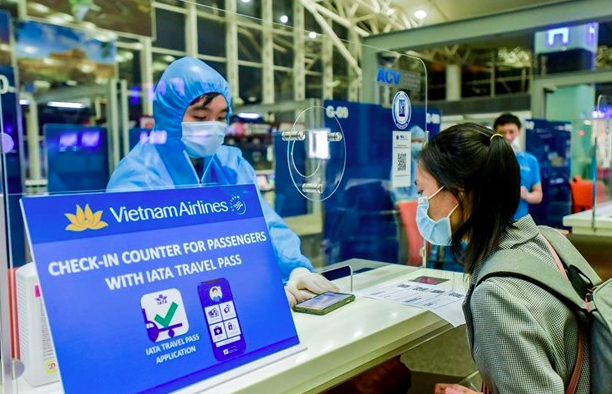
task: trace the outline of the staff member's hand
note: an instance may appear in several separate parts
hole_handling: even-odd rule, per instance
[[[334,292],[340,290],[337,286],[319,274],[312,273],[308,270],[300,267],[293,270],[288,281],[285,286],[285,290],[289,304],[292,306],[298,303],[306,300],[312,298],[315,294],[319,294],[330,291]]]
[[[463,386],[456,384],[437,383],[435,387],[434,394],[482,394],[481,392],[477,392]]]

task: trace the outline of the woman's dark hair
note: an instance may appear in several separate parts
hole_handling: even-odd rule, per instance
[[[466,123],[453,126],[439,133],[426,144],[420,155],[420,162],[424,169],[457,198],[464,216],[463,223],[452,234],[452,253],[462,262],[467,273],[472,274],[477,263],[485,258],[497,248],[504,232],[513,222],[513,216],[518,206],[520,195],[520,170],[513,150],[507,141],[499,135],[492,139],[494,132],[486,127],[472,123]],[[467,247],[462,253],[461,241],[466,235],[470,238]]]

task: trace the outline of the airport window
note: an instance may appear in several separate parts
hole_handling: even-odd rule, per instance
[[[156,37],[152,44],[156,47],[182,51],[185,51],[185,37],[184,33],[185,15],[161,9],[155,9],[156,33]]]
[[[226,28],[225,22],[202,18],[198,18],[197,24],[198,36],[198,53],[204,55],[226,57]]]

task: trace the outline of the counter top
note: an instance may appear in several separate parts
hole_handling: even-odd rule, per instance
[[[572,227],[572,233],[576,234],[605,236],[612,236],[612,201],[598,204],[595,209],[595,219],[593,222],[593,209],[565,216],[563,219],[563,225],[565,226]]]

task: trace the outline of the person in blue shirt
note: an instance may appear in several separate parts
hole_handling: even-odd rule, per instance
[[[228,83],[220,74],[200,60],[190,57],[184,57],[170,64],[164,72],[155,90],[153,106],[155,125],[148,140],[140,143],[120,162],[112,175],[107,187],[107,191],[150,190],[164,188],[210,185],[257,184],[256,175],[252,166],[243,158],[240,150],[234,147],[222,146],[231,112],[231,97]],[[279,267],[284,278],[286,295],[291,305],[326,291],[338,291],[337,287],[320,275],[313,273],[312,263],[300,252],[300,240],[273,209],[259,196]]]
[[[513,148],[520,168],[521,182],[521,188],[519,204],[514,216],[515,221],[521,218],[528,214],[528,204],[540,204],[543,197],[540,173],[540,168],[536,158],[531,153],[519,151],[518,137],[520,136],[521,124],[520,120],[515,115],[508,113],[504,113],[497,118],[494,123],[493,128],[496,133],[503,135]]]

